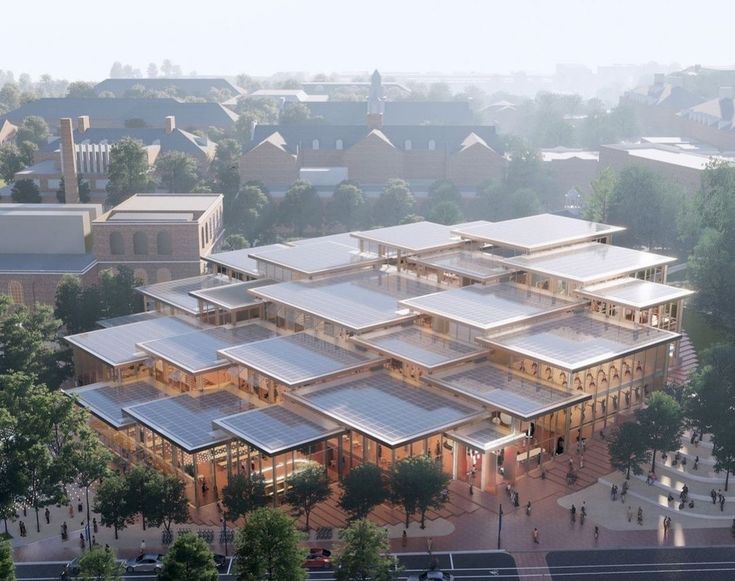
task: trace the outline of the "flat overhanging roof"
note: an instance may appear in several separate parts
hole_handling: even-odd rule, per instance
[[[301,246],[324,242],[326,241],[335,242],[350,246],[356,249],[359,248],[359,241],[352,236],[350,232],[341,233],[328,235],[289,241],[288,244],[294,246]]]
[[[149,356],[139,348],[138,344],[145,341],[151,341],[192,332],[202,328],[193,321],[188,321],[175,317],[162,317],[78,334],[65,337],[66,341],[96,358],[113,367],[128,365],[145,360]]]
[[[593,242],[536,254],[525,255],[502,259],[504,263],[519,270],[528,271],[553,277],[588,284],[675,262],[674,258],[622,247]]]
[[[208,304],[230,311],[238,310],[255,306],[261,303],[248,292],[249,289],[276,283],[268,279],[255,280],[237,283],[201,290],[190,291],[190,295]]]
[[[305,405],[339,423],[368,436],[390,447],[396,447],[449,429],[471,420],[484,413],[481,409],[430,389],[416,387],[396,379],[386,372],[378,372],[309,387],[286,393],[286,397]]]
[[[661,284],[635,278],[627,278],[586,287],[576,291],[581,295],[593,299],[630,307],[636,309],[644,309],[654,306],[677,301],[692,295],[693,291],[678,287]]]
[[[301,406],[287,402],[252,410],[214,420],[214,425],[237,439],[244,441],[268,456],[273,456],[312,444],[340,434],[346,431],[340,425]]]
[[[189,453],[201,451],[223,443],[233,438],[222,430],[212,428],[213,420],[235,414],[253,408],[250,403],[226,390],[222,390],[195,396],[185,394],[125,408],[125,413],[144,425]]]
[[[412,319],[414,315],[402,309],[398,304],[400,300],[435,292],[441,287],[409,276],[379,271],[367,271],[322,279],[286,282],[249,290],[252,294],[264,300],[284,305],[358,332],[389,325]]]
[[[104,319],[97,321],[97,325],[103,328],[108,328],[138,322],[150,320],[165,316],[157,311],[145,311],[143,312]]]
[[[234,328],[226,328],[222,327],[197,331],[156,340],[139,343],[139,348],[154,357],[162,359],[182,370],[193,375],[228,367],[231,363],[221,355],[220,351],[229,347],[267,339],[276,335],[275,331],[257,323],[252,323]]]
[[[493,423],[491,419],[483,419],[450,431],[446,433],[447,437],[465,444],[474,449],[483,452],[487,452],[503,448],[511,443],[522,440],[526,437],[524,433],[515,432],[507,428],[502,427]]]
[[[452,234],[451,227],[430,222],[419,222],[387,227],[366,231],[353,232],[352,237],[373,243],[408,254],[412,254],[462,246],[463,242],[457,236]]]
[[[417,264],[457,275],[481,282],[486,282],[497,279],[510,274],[516,270],[508,268],[494,257],[479,251],[464,251],[455,252],[418,258],[413,258],[409,261]]]
[[[573,308],[582,303],[551,295],[535,292],[526,287],[522,287],[511,283],[504,282],[490,285],[477,284],[448,290],[415,298],[403,300],[400,304],[416,312],[429,314],[454,321],[484,331],[536,317]]]
[[[480,357],[486,350],[475,344],[467,343],[441,335],[430,330],[416,326],[396,327],[351,337],[351,340],[355,343],[384,355],[408,362],[424,368],[430,370]]]
[[[526,252],[532,252],[600,238],[613,233],[625,230],[626,228],[550,214],[542,214],[527,217],[495,222],[476,223],[468,225],[458,225],[452,228],[453,233],[467,239],[479,241],[501,247],[512,248]]]
[[[352,371],[368,368],[381,363],[382,357],[369,353],[363,353],[345,348],[335,343],[307,333],[292,334],[229,348],[222,351],[221,355],[243,366],[274,379],[284,385],[292,387],[309,383]]]
[[[332,241],[324,241],[281,248],[273,248],[264,250],[252,249],[250,256],[258,262],[264,262],[294,272],[309,276],[350,271],[381,264],[386,260],[374,254],[361,253],[352,246]]]
[[[631,328],[599,319],[583,313],[574,313],[538,323],[522,329],[503,332],[477,339],[482,343],[499,348],[567,370],[578,371],[658,345],[669,343],[680,338],[679,334],[644,326]]]
[[[252,278],[258,278],[259,274],[256,261],[248,256],[253,252],[254,248],[247,248],[238,250],[215,253],[206,256],[202,256],[202,260],[228,269]],[[281,244],[274,244],[255,248],[261,249],[276,248],[288,248],[288,246]]]
[[[102,382],[75,388],[62,390],[65,394],[77,398],[78,403],[95,416],[99,418],[117,430],[134,424],[135,420],[123,413],[123,408],[153,401],[170,396],[166,392],[145,381],[137,381],[131,383],[121,384]]]
[[[564,391],[541,382],[526,379],[514,374],[508,369],[503,369],[489,362],[483,362],[438,374],[421,378],[427,383],[439,386],[524,420],[529,420],[592,398],[591,394],[577,391]]]
[[[197,299],[191,296],[192,291],[222,287],[233,283],[227,276],[216,274],[210,274],[175,280],[138,287],[136,290],[145,296],[173,307],[177,309],[193,315],[199,314],[199,305]]]

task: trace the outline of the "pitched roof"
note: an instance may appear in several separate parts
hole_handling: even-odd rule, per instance
[[[384,125],[471,125],[475,120],[468,102],[462,101],[387,101],[385,105],[385,109],[383,121]],[[367,111],[367,103],[363,101],[328,101],[306,103],[312,117],[322,118],[326,123],[336,125],[356,125],[365,123]]]
[[[211,90],[225,90],[230,92],[233,96],[241,94],[243,90],[223,78],[209,78],[197,77],[193,78],[113,78],[105,79],[93,88],[98,95],[103,92],[110,92],[121,98],[126,91],[137,85],[142,85],[145,89],[163,91],[173,89],[182,96],[208,97]]]

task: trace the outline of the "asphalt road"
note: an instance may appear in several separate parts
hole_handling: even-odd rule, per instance
[[[647,549],[628,549],[581,551],[556,551],[547,554],[547,565],[554,581],[722,581],[735,580],[735,547],[712,547],[708,548]]]
[[[456,552],[452,553],[433,553],[441,569],[454,574],[457,581],[483,581],[494,579],[519,580],[512,556],[504,552]],[[19,580],[30,581],[58,581],[64,562],[47,562],[45,563],[16,563],[16,575]],[[404,581],[410,576],[425,571],[430,560],[426,553],[410,554],[397,555],[405,570],[399,579]],[[334,570],[310,570],[309,581],[335,581]],[[125,580],[155,579],[154,573],[141,573],[123,576]],[[235,577],[224,572],[219,578],[223,581],[234,581]]]

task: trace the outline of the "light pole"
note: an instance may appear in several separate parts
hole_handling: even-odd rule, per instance
[[[500,504],[499,507],[498,533],[497,543],[497,547],[499,551],[501,547],[501,532],[502,528],[503,512],[502,504]]]

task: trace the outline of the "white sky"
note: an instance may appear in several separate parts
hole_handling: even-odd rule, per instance
[[[521,70],[537,73],[551,73],[556,63],[581,63],[589,66],[656,61],[665,64],[724,66],[734,64],[732,25],[735,20],[735,0],[317,0],[1,0],[0,21],[5,21],[0,49],[0,69],[78,79],[98,80],[107,76],[112,62],[118,60],[144,70],[149,62],[170,58],[187,73],[195,69],[199,74],[269,74],[279,71],[331,72],[372,70],[504,73]]]

